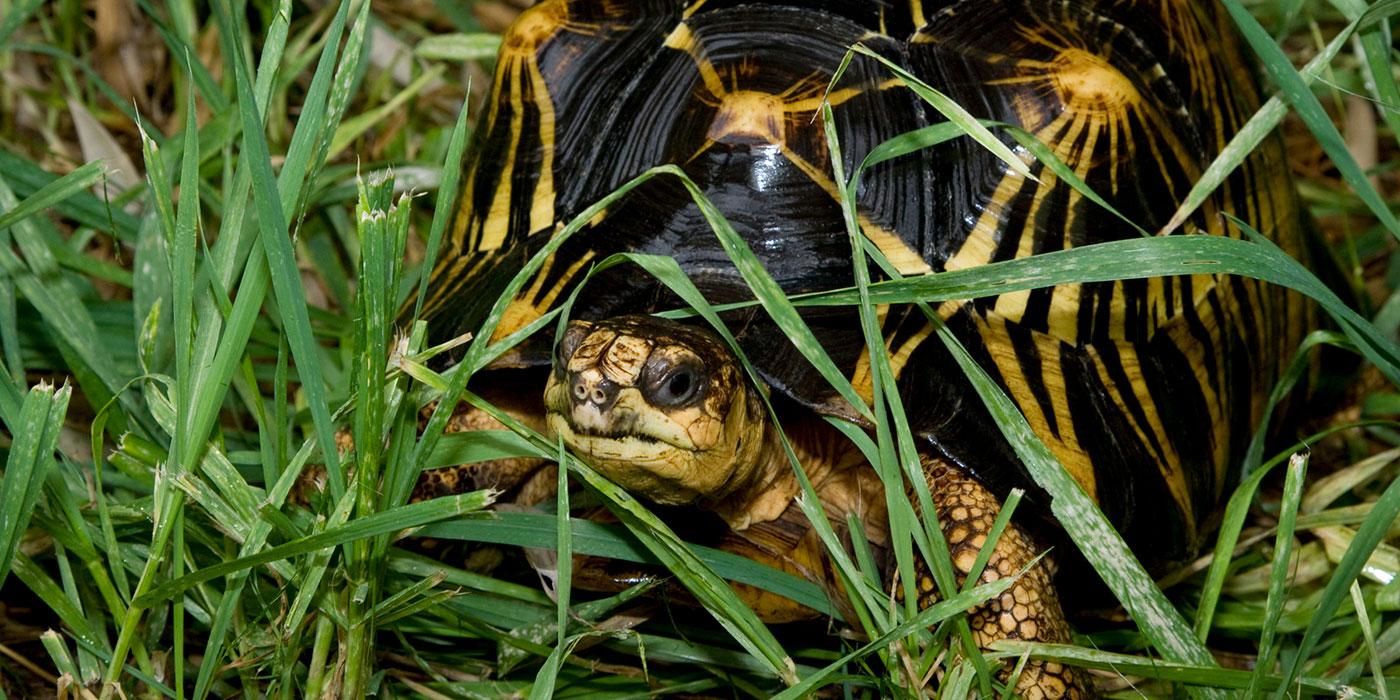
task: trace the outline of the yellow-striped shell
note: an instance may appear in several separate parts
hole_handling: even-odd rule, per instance
[[[951,97],[977,117],[1014,125],[1035,135],[1115,208],[1147,231],[1159,231],[1205,169],[1259,104],[1258,89],[1230,24],[1215,3],[1180,0],[1035,0],[932,2],[793,0],[789,2],[549,0],[522,15],[505,39],[489,101],[484,107],[456,225],[432,280],[426,307],[437,336],[475,330],[505,281],[569,219],[647,168],[666,163],[680,166],[728,219],[784,290],[793,293],[851,286],[850,250],[818,107],[849,45],[860,42]],[[1033,428],[1137,548],[1151,544],[1156,559],[1179,556],[1194,545],[1198,524],[1215,508],[1278,371],[1311,321],[1311,310],[1295,295],[1250,279],[1198,275],[1052,287],[939,306],[937,311],[1023,411]],[[1024,178],[966,137],[873,167],[856,196],[862,233],[905,275],[932,273],[1143,235],[1086,198],[1020,149],[1036,179]],[[617,251],[672,255],[713,304],[752,298],[685,188],[673,177],[646,182],[563,245],[510,307],[497,336],[516,330],[560,302],[594,263]],[[914,429],[935,449],[996,489],[1030,485],[1022,468],[921,314],[907,305],[879,309],[886,343]],[[828,97],[848,174],[876,144],[943,119],[878,62],[858,55]],[[1220,214],[1230,212],[1300,256],[1304,230],[1278,142],[1268,139],[1175,234],[1239,235]],[[728,322],[772,388],[822,412],[852,415],[759,311],[732,313]],[[638,269],[622,265],[595,278],[581,295],[573,316],[591,318],[676,307],[676,299]],[[869,360],[852,307],[812,310],[805,318],[859,391],[870,392]]]

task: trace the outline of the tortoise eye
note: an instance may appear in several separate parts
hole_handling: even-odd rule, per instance
[[[556,352],[554,362],[554,368],[556,372],[563,372],[575,352],[589,333],[589,327],[579,322],[571,322],[567,328],[564,334],[556,346]]]
[[[700,392],[703,382],[699,369],[687,364],[665,367],[662,371],[655,373],[655,379],[649,383],[648,399],[655,404],[663,406],[678,406],[692,401]]]

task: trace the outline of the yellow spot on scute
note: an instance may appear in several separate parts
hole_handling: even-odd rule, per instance
[[[503,52],[511,55],[528,56],[532,57],[538,47],[544,43],[569,22],[568,7],[565,2],[545,2],[521,14],[507,33],[503,41]]]
[[[1118,112],[1140,101],[1140,96],[1132,81],[1103,57],[1078,48],[1072,48],[1062,51],[1055,61],[1055,67],[1052,73],[1056,87],[1064,104],[1072,110],[1087,112]]]
[[[785,138],[785,104],[779,96],[756,91],[740,90],[724,96],[707,135],[710,140],[717,142],[771,143],[782,144]]]

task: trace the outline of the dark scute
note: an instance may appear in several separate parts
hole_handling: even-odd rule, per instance
[[[564,183],[559,202],[562,217],[576,213],[648,168],[664,163],[687,164],[707,147],[709,130],[720,106],[706,88],[690,54],[663,47],[630,68],[633,79],[626,92],[615,95],[601,114],[587,114],[590,151],[573,159],[578,165],[568,166],[569,159],[560,158],[560,167],[574,168],[557,174],[556,180]],[[805,97],[819,97],[850,44],[863,40],[874,49],[898,59],[899,47],[887,38],[866,37],[863,29],[847,20],[820,12],[780,6],[745,6],[707,10],[686,21],[692,35],[729,90],[739,89],[785,95],[801,84]],[[849,171],[875,144],[922,125],[909,92],[897,90],[863,95],[833,108]],[[787,146],[819,170],[826,159],[826,144],[821,125],[806,114],[786,119]],[[871,208],[882,218],[893,218],[891,201],[911,201],[908,197],[886,195],[883,188],[921,192],[922,178],[890,177],[883,174],[897,166],[889,166],[867,178]],[[888,74],[871,59],[855,59],[838,87],[875,85]]]
[[[705,91],[691,56],[661,46],[680,18],[672,6],[663,3],[656,14],[622,23],[610,8],[594,35],[559,31],[539,53],[539,65],[549,84],[560,129],[555,161],[556,219],[566,221],[646,168],[666,162],[681,165],[719,208],[788,292],[827,289],[851,285],[848,239],[836,200],[772,144],[707,144],[708,129],[718,106]],[[858,40],[898,62],[902,51],[895,41],[873,36],[844,16],[804,7],[709,4],[687,23],[706,57],[721,75],[741,74],[739,88],[782,94],[801,83],[812,98],[819,95],[850,44]],[[613,209],[604,223],[579,234],[559,252],[559,260],[575,260],[592,251],[598,260],[613,252],[631,251],[673,255],[713,302],[723,302],[751,296],[688,194],[672,177],[653,180]],[[856,58],[838,87],[867,88],[833,108],[848,172],[878,143],[925,124],[915,96],[905,89],[869,90],[889,75],[871,59]],[[933,246],[928,155],[918,154],[876,167],[865,175],[857,198],[870,220],[910,241],[921,254]],[[543,233],[518,246],[528,206],[516,201],[507,252],[479,279],[465,281],[450,333],[439,332],[449,324],[433,323],[436,340],[474,328],[489,307],[489,299],[543,242]],[[604,275],[576,311],[577,317],[592,318],[668,306],[672,297],[655,283],[629,270]],[[785,125],[789,150],[823,173],[828,159],[822,125],[806,115],[790,115]],[[481,165],[507,160],[509,120],[499,116],[474,157]],[[474,209],[487,210],[499,169],[478,167]],[[513,175],[533,177],[539,154],[524,149]],[[570,12],[586,9],[591,3],[576,2]],[[550,278],[542,288],[548,292],[559,280]]]
[[[1026,475],[1023,467],[963,371],[942,342],[931,334],[912,354],[898,381],[899,392],[908,409],[911,429],[920,434],[946,458],[958,464],[999,495],[1014,487],[1027,488],[1027,510],[1048,508],[1048,498]],[[966,307],[946,322],[967,351],[987,372],[1001,390],[1010,392],[975,327],[976,321]],[[921,314],[911,308],[908,323],[925,323]]]
[[[477,333],[492,308],[516,273],[525,265],[535,248],[528,243],[543,243],[543,240],[534,239],[528,242],[492,251],[473,253],[470,257],[483,263],[481,273],[462,280],[450,303],[424,314],[428,326],[427,343],[429,347],[443,343],[467,333]],[[522,361],[529,365],[545,365],[550,363],[552,335],[541,333],[530,339],[521,349],[524,354]],[[466,349],[466,345],[462,345],[435,359],[434,366],[440,369],[459,360]]]
[[[1075,426],[1079,428],[1078,441],[1094,465],[1100,508],[1142,560],[1155,569],[1162,569],[1193,553],[1195,544],[1186,542],[1183,515],[1173,499],[1163,476],[1157,467],[1158,456],[1135,438],[1135,429],[1115,404],[1088,355],[1067,350],[1061,353],[1067,403]],[[1116,361],[1110,352],[1105,361]]]
[[[915,28],[911,3],[907,0],[788,0],[780,4],[808,12],[817,12],[837,16],[850,21],[871,32],[884,34],[901,39],[908,37]],[[752,0],[707,0],[696,15],[741,6],[759,5]]]
[[[680,21],[680,9],[675,2],[660,2],[650,13],[643,8],[635,16],[598,18],[599,28],[593,34],[567,33],[553,39],[540,55],[540,67],[554,99],[556,124],[555,182],[558,193],[556,204],[561,210],[555,218],[572,216],[644,168],[607,178],[611,186],[601,189],[596,179],[603,165],[597,161],[608,149],[600,147],[600,135],[623,131],[638,135],[634,128],[656,128],[645,122],[629,125],[639,111],[631,99],[638,94],[654,94],[646,81],[653,65],[664,60],[669,52],[662,45]],[[660,101],[649,114],[663,114],[676,107],[675,94],[655,94]],[[598,4],[581,1],[570,6],[581,8]],[[672,76],[673,85],[681,84],[682,76]]]
[[[970,139],[960,137],[923,151],[930,165],[929,179],[933,185],[929,199],[931,224],[922,241],[921,251],[937,271],[963,246],[1005,171],[1005,165],[986,149]],[[956,49],[944,50],[932,44],[912,44],[907,48],[910,70],[927,83],[943,92],[976,117],[1006,121],[1013,113],[1002,91],[987,90],[981,84],[982,64]],[[927,123],[941,123],[947,121],[932,108],[920,102],[918,109],[925,112]],[[1010,138],[1002,136],[1004,143]]]
[[[1018,362],[1021,374],[1047,423],[1047,427],[1053,437],[1062,437],[1050,390],[1045,381],[1046,372],[1052,372],[1057,368],[1047,366],[1046,362],[1052,362],[1054,358],[1046,358],[1042,356],[1035,334],[1019,324],[1007,324],[1007,333]]]
[[[1176,458],[1175,465],[1185,476],[1191,504],[1211,504],[1217,501],[1214,461],[1214,445],[1209,437],[1214,435],[1202,387],[1195,379],[1193,364],[1166,334],[1160,334],[1140,350],[1141,373]],[[1248,414],[1249,401],[1240,401],[1241,407],[1234,412]],[[1252,393],[1249,386],[1243,386],[1239,396],[1248,396]],[[1246,428],[1236,434],[1249,435],[1250,429]],[[1204,515],[1193,512],[1192,517]]]
[[[659,56],[644,62],[618,107],[602,115],[589,115],[592,151],[576,165],[561,158],[556,168],[574,168],[572,176],[558,170],[560,218],[566,219],[653,164],[678,163],[724,215],[786,292],[841,288],[852,283],[849,240],[837,201],[773,143],[708,143],[708,129],[716,111],[690,56],[676,50],[658,49]],[[708,9],[689,22],[693,36],[721,75],[745,65],[763,67],[756,75],[741,74],[739,88],[781,93],[801,82],[817,97],[848,46],[864,31],[840,17],[786,7],[748,6],[717,10]],[[613,207],[604,221],[579,233],[559,250],[559,260],[576,260],[592,252],[597,260],[621,251],[672,255],[711,302],[720,303],[753,298],[682,183],[673,178],[658,176]],[[921,155],[877,167],[865,176],[859,197],[870,219],[913,237],[927,231],[927,164]],[[912,95],[903,88],[863,93],[834,108],[848,170],[879,142],[923,125]],[[575,318],[595,319],[680,305],[660,284],[628,267],[598,274],[574,311]],[[825,170],[826,146],[821,124],[804,115],[786,120],[787,148],[816,168]],[[840,86],[870,86],[888,78],[883,68],[864,58],[853,62]],[[898,60],[900,51],[892,41],[866,38],[868,44]],[[546,292],[562,282],[566,265],[555,265],[542,288]],[[536,249],[544,237],[536,237],[528,247]]]
[[[1149,109],[1170,116],[1174,137],[1182,141],[1187,154],[1206,154],[1204,111],[1195,109],[1185,116],[1174,113],[1177,107],[1188,103],[1173,80],[1159,75],[1158,66],[1179,63],[1174,45],[1161,32],[1159,19],[1128,3],[1088,5],[1037,1],[981,2],[967,0],[950,4],[946,13],[933,13],[920,35],[934,40],[909,44],[909,61],[915,72],[977,117],[1017,124],[1033,132],[1052,123],[1064,108],[1045,83],[1024,81],[1026,71],[1009,58],[1049,63],[1056,59],[1058,50],[1032,38],[1046,27],[1073,27],[1068,45],[1087,47],[1106,57],[1142,95]],[[1136,143],[1136,155],[1124,145],[1115,161],[1107,161],[1105,144],[1099,143],[1084,180],[1128,218],[1151,230],[1165,223],[1173,208],[1163,201],[1165,192],[1184,197],[1192,182],[1180,164],[1147,156],[1155,150],[1144,141]],[[934,257],[943,261],[965,241],[972,221],[983,212],[1006,167],[966,138],[938,147],[935,162],[947,165],[936,181],[949,189],[935,219],[950,225]],[[1063,186],[1035,215],[1035,253],[1140,235],[1105,210],[1079,197],[1072,210],[1068,205],[1069,187]],[[1027,223],[1035,187],[1028,185],[1005,207],[1000,220],[1003,237],[994,260],[1014,258],[1021,241],[1019,231]],[[1172,153],[1161,137],[1159,124],[1143,122],[1133,115],[1128,121],[1134,137],[1157,140],[1155,152]],[[1052,145],[1075,133],[1068,122],[1056,133],[1041,136]],[[1041,111],[1033,122],[1023,122],[1017,106],[1040,105]],[[1015,149],[1015,141],[1003,134],[1002,141]],[[1046,174],[1038,163],[1032,167],[1037,176]],[[1069,230],[1061,230],[1064,221],[1073,219]]]

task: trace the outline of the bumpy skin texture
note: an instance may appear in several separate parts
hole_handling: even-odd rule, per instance
[[[539,503],[553,496],[556,486],[556,473],[553,463],[542,459],[521,457],[486,461],[425,470],[420,476],[410,496],[410,503],[483,489],[493,489],[503,493],[505,502],[527,506]],[[445,429],[446,434],[487,430],[503,430],[507,427],[489,414],[463,402],[457,406]],[[541,416],[531,404],[517,405],[507,401],[497,405],[518,420],[537,429],[542,427]],[[310,491],[324,491],[325,469],[308,469],[300,479],[304,485],[296,491],[300,499]],[[337,446],[343,457],[354,449],[354,441],[350,431],[344,428],[334,434]],[[420,409],[418,427],[422,431],[438,403],[433,401]]]
[[[552,497],[556,486],[556,468],[545,459],[523,458],[500,459],[424,471],[415,487],[410,500],[415,502],[442,496],[489,488],[507,493],[510,501],[520,505],[534,505]],[[506,429],[504,425],[488,414],[463,402],[457,407],[446,428],[448,433]],[[512,411],[517,419],[524,419],[527,424],[538,424],[538,417],[518,410]],[[422,424],[438,404],[432,403],[422,409],[420,413]]]
[[[1070,642],[1069,628],[1053,587],[1053,562],[1047,557],[1034,564],[1010,589],[969,613],[969,624],[979,646],[985,648],[1003,639],[1060,643]],[[1000,500],[980,483],[941,459],[925,459],[925,471],[941,528],[947,540],[959,586],[971,572],[1001,507]],[[1016,682],[1016,693],[1028,700],[1044,698],[1083,698],[1089,696],[1084,673],[1053,662],[1029,661]],[[1017,574],[1042,551],[1028,533],[1013,521],[1002,533],[978,581],[986,584]],[[919,607],[924,608],[936,603],[939,596],[931,572],[923,565],[918,572]]]
[[[777,431],[756,407],[757,394],[738,378],[737,361],[709,333],[652,317],[622,317],[598,322],[572,322],[560,346],[546,392],[547,425],[580,457],[636,494],[662,503],[698,505],[723,517],[733,529],[720,546],[825,585],[840,600],[839,581],[821,544],[792,498],[798,491]],[[817,421],[799,420],[786,431],[830,518],[840,524],[852,513],[866,526],[866,538],[878,547],[888,541],[881,482],[851,443]],[[1069,642],[1069,630],[1053,589],[1051,563],[1041,559],[1001,596],[972,611],[969,622],[980,647],[1002,639]],[[983,484],[949,461],[926,457],[925,470],[938,521],[947,539],[960,582],[971,572],[1000,509],[1000,501]],[[1034,661],[1017,680],[1017,692],[1028,698],[1078,698],[1086,695],[1083,677],[1060,665]],[[1016,575],[1039,554],[1035,541],[1014,523],[1002,533],[980,578],[984,583]],[[740,595],[771,622],[801,618],[802,613],[759,592],[740,588]],[[920,608],[936,603],[938,592],[927,566],[920,566],[917,584]],[[690,380],[683,396],[666,389],[681,374]],[[628,567],[618,571],[618,587],[636,580],[635,572]],[[771,512],[761,505],[771,492],[782,507]],[[737,410],[745,421],[725,420]]]
[[[968,615],[976,643],[984,648],[1001,639],[1062,643],[1070,641],[1069,628],[1054,590],[1054,561],[1046,556],[1025,572],[1014,586]],[[959,586],[970,573],[1001,508],[1000,500],[977,481],[941,459],[926,458],[925,470],[938,521],[948,544]],[[837,577],[814,530],[795,504],[777,518],[732,531],[711,546],[770,564],[795,575],[819,582],[835,592]],[[788,431],[805,464],[817,475],[815,487],[826,494],[827,515],[839,524],[848,512],[858,510],[872,526],[883,519],[883,508],[872,481],[849,468],[853,451],[827,444],[829,435],[809,425],[799,425],[798,432]],[[516,492],[513,501],[528,506],[553,497],[555,466],[538,459],[510,459],[426,471],[413,493],[416,500],[487,487]],[[1029,661],[1017,679],[1015,692],[1028,700],[1091,697],[1084,673],[1055,662]],[[1013,522],[1004,530],[980,576],[979,583],[990,583],[1018,573],[1042,551],[1033,537]],[[619,590],[657,575],[628,563],[583,559],[575,585],[592,590]],[[779,596],[749,586],[734,584],[737,595],[767,622],[786,622],[811,618],[815,613]],[[503,428],[493,417],[464,404],[449,423],[448,432]],[[940,596],[928,566],[918,562],[919,608],[930,607]],[[865,534],[879,548],[885,543],[887,535],[876,526]],[[684,591],[672,588],[666,596],[681,603],[689,600]]]

